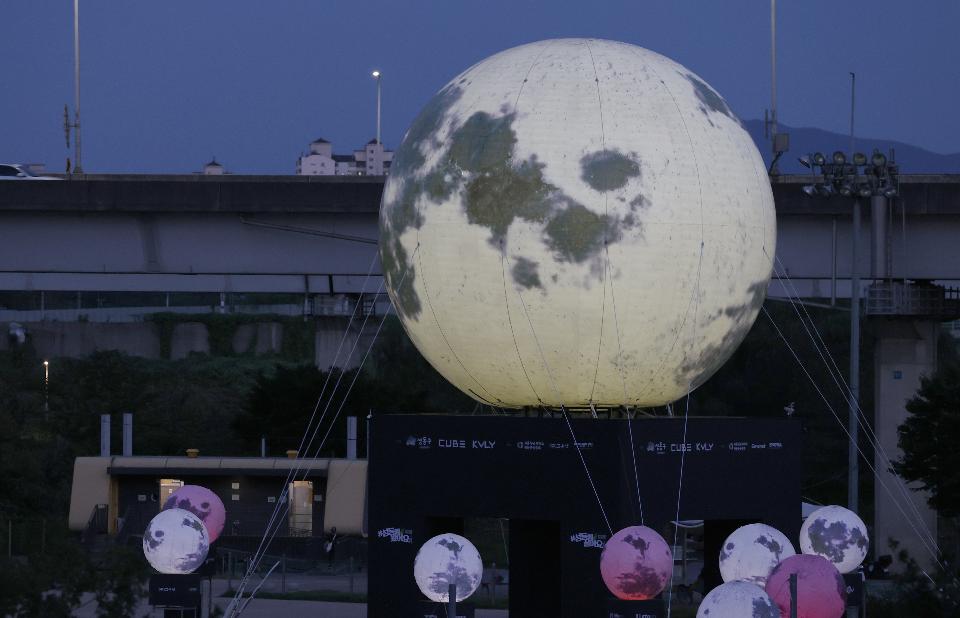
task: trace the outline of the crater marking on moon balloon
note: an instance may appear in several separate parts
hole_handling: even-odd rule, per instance
[[[624,187],[632,177],[640,177],[640,168],[637,162],[616,150],[603,150],[586,155],[581,159],[582,179],[595,190],[602,192],[612,191]]]

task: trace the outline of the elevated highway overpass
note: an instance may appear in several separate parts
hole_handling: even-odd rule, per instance
[[[38,353],[61,357],[110,346],[144,356],[157,355],[160,345],[151,324],[135,324],[147,312],[169,310],[191,312],[231,309],[232,297],[263,294],[261,302],[246,306],[243,311],[316,315],[315,361],[322,368],[336,362],[332,355],[355,302],[371,303],[367,309],[387,310],[386,299],[360,297],[369,270],[374,274],[365,291],[376,291],[382,280],[376,254],[382,178],[350,177],[170,176],[90,176],[58,181],[0,182],[0,323],[18,319],[32,330]],[[871,218],[871,203],[864,203],[856,268],[868,292],[867,314],[883,315],[874,349],[874,421],[877,437],[891,456],[897,457],[897,428],[906,416],[904,402],[915,393],[922,377],[935,371],[939,322],[956,313],[958,299],[929,284],[954,285],[960,278],[960,180],[960,175],[901,175],[899,197],[883,207],[884,216]],[[818,178],[786,175],[772,180],[778,223],[777,263],[808,301],[828,304],[851,293],[852,198],[812,198],[801,189]],[[898,538],[914,557],[925,553],[886,495],[876,493],[874,539]],[[206,334],[185,323],[168,347],[182,354],[209,350]],[[261,324],[254,340],[267,352],[278,350],[278,324]],[[938,517],[926,506],[924,494],[910,494],[927,526],[936,534]],[[77,298],[76,306],[52,306],[45,298]],[[768,297],[785,297],[785,286],[774,279]],[[877,456],[875,463],[879,476],[890,477],[888,462]],[[101,306],[100,300],[113,294],[128,298]],[[171,305],[170,298],[188,297]],[[94,324],[89,321],[134,323]]]
[[[0,291],[97,292],[352,294],[359,292],[376,252],[377,216],[384,179],[371,177],[84,175],[61,181],[0,182]],[[772,181],[778,217],[777,257],[805,296],[824,298],[849,295],[852,198],[814,199],[801,190],[813,177],[784,176]],[[887,229],[892,277],[950,282],[960,280],[960,176],[956,175],[901,175],[901,197],[892,201]],[[869,280],[871,270],[870,207],[865,205],[858,265],[861,276]],[[770,295],[781,295],[780,285],[772,284]],[[379,263],[372,270],[379,276]]]

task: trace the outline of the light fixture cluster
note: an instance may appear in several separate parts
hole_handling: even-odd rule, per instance
[[[835,151],[829,160],[823,153],[818,152],[799,158],[799,162],[805,167],[823,176],[823,181],[804,186],[802,191],[812,196],[829,197],[833,196],[866,198],[877,195],[892,198],[898,196],[898,165],[877,149],[869,159],[864,153],[855,152],[849,160],[843,151]]]

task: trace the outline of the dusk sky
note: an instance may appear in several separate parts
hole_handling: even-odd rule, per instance
[[[168,0],[162,2],[81,0],[82,120],[85,170],[89,172],[142,172],[179,173],[196,171],[214,154],[233,173],[293,174],[296,158],[316,136],[333,141],[336,152],[349,152],[375,135],[375,84],[369,72],[378,67],[383,73],[383,141],[394,149],[421,106],[445,83],[467,67],[502,49],[545,38],[592,37],[619,40],[650,48],[687,66],[718,90],[742,119],[760,118],[770,101],[769,0],[682,1],[660,0],[554,2],[527,0],[466,1]],[[849,119],[849,71],[857,72],[857,135],[901,140],[940,153],[960,152],[960,36],[960,4],[954,0],[932,0],[914,4],[894,1],[780,0],[778,26],[779,116],[783,123],[847,132]],[[62,171],[67,156],[62,127],[63,103],[73,106],[73,3],[69,0],[19,0],[0,3],[0,162],[45,162],[51,171]]]

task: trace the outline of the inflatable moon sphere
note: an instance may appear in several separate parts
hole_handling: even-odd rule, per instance
[[[166,574],[186,574],[191,573],[202,565],[208,553],[209,545],[206,529],[201,520],[188,510],[173,508],[161,511],[150,521],[143,535],[143,551],[147,560],[158,572]]]
[[[190,511],[202,521],[207,531],[209,542],[214,543],[224,529],[226,513],[224,505],[220,498],[212,491],[204,487],[195,485],[185,485],[171,494],[164,504],[162,509],[179,508]]]
[[[832,505],[820,508],[810,515],[801,527],[799,540],[802,553],[822,556],[831,561],[840,573],[850,573],[860,566],[866,557],[869,544],[867,529],[863,521],[853,512],[841,506]]]
[[[655,598],[666,586],[672,573],[673,565],[673,556],[667,543],[659,533],[647,526],[632,526],[623,529],[614,534],[606,544],[602,553],[600,562],[601,576],[608,590],[619,599],[628,600],[645,600]]]
[[[449,584],[457,584],[456,601],[463,601],[475,592],[481,582],[483,566],[478,550],[469,540],[456,534],[448,533],[433,537],[424,543],[417,554],[414,564],[414,576],[417,584],[423,594],[433,602],[449,602]]]
[[[781,618],[781,613],[778,607],[762,587],[746,582],[736,581],[722,584],[707,594],[702,601],[696,614],[697,618]]]
[[[796,554],[794,547],[785,535],[773,527],[764,524],[756,523],[740,527],[728,536],[720,550],[719,566],[723,582],[744,581],[761,586],[765,584],[769,575],[782,560]]]
[[[652,51],[624,43],[587,39],[563,39],[538,42],[503,51],[469,68],[441,89],[414,120],[396,152],[384,190],[380,218],[380,256],[388,291],[411,341],[445,378],[478,401],[506,407],[534,405],[657,405],[674,401],[707,380],[734,351],[752,325],[765,297],[775,249],[775,215],[772,194],[763,161],[748,133],[720,95],[690,70]]]
[[[779,607],[783,616],[790,616],[790,590],[789,579],[791,574],[797,573],[797,591],[798,609],[797,618],[840,618],[845,615],[846,601],[846,586],[842,576],[832,563],[823,557],[803,554],[799,554],[785,559],[773,572],[768,579],[765,590]]]

